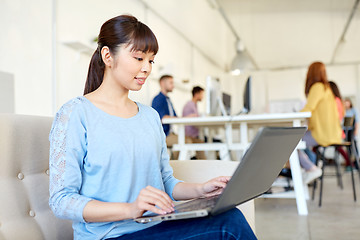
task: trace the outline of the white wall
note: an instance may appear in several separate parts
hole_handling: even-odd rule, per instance
[[[253,94],[254,112],[269,112],[269,103],[272,101],[284,101],[298,99],[304,102],[306,101],[304,93],[305,80],[307,72],[307,68],[301,68],[297,69],[294,69],[278,71],[256,71],[252,73],[253,79]],[[359,65],[350,64],[352,65],[327,66],[327,74],[329,79],[337,83],[343,97],[352,97],[356,99],[356,105],[359,110],[359,97],[357,96],[359,91]]]
[[[149,104],[159,90],[158,79],[164,73],[174,74],[176,83],[176,88],[171,96],[178,114],[181,115],[183,105],[192,97],[190,91],[195,84],[205,87],[205,80],[208,75],[221,78],[222,90],[232,95],[232,113],[240,112],[243,103],[242,96],[245,81],[249,73],[253,76],[252,93],[253,114],[267,112],[271,101],[285,101],[291,99],[305,99],[303,92],[306,72],[306,67],[290,69],[252,71],[236,78],[225,73],[234,54],[234,37],[219,14],[207,4],[207,0],[189,1],[191,0],[177,1],[146,0],[148,8],[139,0],[109,0],[105,2],[80,0],[76,1],[65,0],[57,1],[57,55],[56,62],[57,92],[56,109],[52,109],[51,32],[52,5],[50,0],[35,0],[30,2],[18,0],[1,0],[0,5],[0,28],[3,34],[0,40],[0,51],[4,57],[0,58],[0,71],[8,72],[14,75],[15,87],[15,112],[23,114],[50,115],[64,103],[75,96],[82,95],[91,54],[81,53],[65,45],[64,42],[73,41],[80,42],[95,49],[92,39],[97,36],[102,23],[113,16],[125,13],[131,13],[149,26],[157,36],[160,46],[150,78],[141,91],[129,94],[134,100]],[[273,59],[283,58],[285,64],[288,59],[275,49],[297,48],[290,43],[297,35],[285,34],[291,30],[286,23],[278,22],[276,32],[270,31],[274,24],[264,22],[269,16],[259,13],[244,14],[238,18],[241,22],[246,45],[252,52],[256,60],[260,55],[264,64],[270,66]],[[356,106],[360,107],[360,98],[356,96],[360,89],[360,64],[345,64],[336,66],[327,66],[329,78],[337,82],[343,95],[356,97]],[[269,43],[279,42],[276,48],[269,49],[265,46],[259,46],[257,39],[269,38]],[[311,19],[303,18],[300,12],[291,18],[301,18],[307,23],[296,27],[299,31],[307,24],[316,19],[316,15],[310,13]],[[338,32],[342,25],[336,20],[339,16],[334,15],[335,25],[332,30]],[[200,112],[205,112],[205,101],[199,105]],[[315,55],[309,58],[309,64],[316,55],[316,45],[313,45]],[[197,8],[187,8],[192,2]],[[329,23],[322,20],[322,27]],[[293,59],[302,57],[300,52]],[[331,33],[326,33],[325,37],[329,37]],[[186,84],[181,81],[190,80]],[[332,37],[330,43],[335,42]]]
[[[206,75],[224,76],[226,52],[222,49],[228,49],[227,44],[233,37],[217,12],[210,8],[205,1],[197,1],[197,5],[207,12],[197,14],[203,21],[193,23],[192,28],[188,28],[189,19],[175,29],[171,23],[164,22],[163,18],[146,7],[142,1],[124,0],[109,0],[105,2],[80,0],[76,1],[64,0],[56,1],[57,26],[56,37],[56,48],[57,52],[56,61],[56,109],[52,109],[52,60],[52,1],[46,0],[37,0],[30,2],[18,0],[2,0],[0,4],[0,24],[3,34],[0,40],[0,51],[6,58],[0,58],[0,70],[14,74],[15,79],[16,113],[39,115],[51,115],[64,103],[75,96],[82,95],[89,62],[91,56],[87,53],[82,53],[64,44],[70,42],[81,43],[95,49],[92,39],[98,35],[101,24],[110,18],[124,13],[128,13],[133,15],[150,26],[156,34],[160,44],[160,50],[158,54],[152,75],[142,91],[130,95],[136,100],[149,104],[153,96],[157,94],[159,87],[157,81],[161,74],[169,73],[174,75],[177,87],[172,96],[177,111],[181,113],[184,100],[191,97],[190,90],[195,85],[204,86]],[[172,1],[170,8],[166,13],[177,10],[179,6]],[[190,36],[194,31],[198,33],[192,40]],[[188,79],[190,83],[182,84],[183,79]],[[212,34],[211,36],[201,35],[204,33]],[[204,36],[209,39],[197,39]],[[181,9],[187,9],[184,4]],[[176,12],[181,15],[181,10]],[[181,31],[185,31],[184,35]]]
[[[15,113],[38,115],[47,115],[51,114],[51,52],[51,1],[47,0],[21,1],[23,0],[2,0],[0,3],[0,27],[1,31],[0,44],[0,71],[8,72],[14,75],[15,89]]]
[[[11,74],[3,72],[0,71],[0,113],[14,113],[15,111],[15,106],[14,99],[15,101],[14,92],[14,76]]]
[[[233,37],[219,15],[208,7],[205,1],[196,1],[206,10],[212,13],[212,22],[206,25],[202,22],[193,25],[195,29],[201,28],[213,35],[207,42],[208,48],[213,50],[207,56],[203,55],[203,50],[199,50],[197,36],[190,40],[186,32],[194,28],[189,28],[185,19],[181,29],[177,29],[171,22],[167,22],[156,12],[148,8],[140,1],[125,0],[117,1],[108,1],[104,4],[94,0],[86,1],[75,1],[65,0],[58,2],[58,74],[58,91],[57,106],[59,107],[70,98],[82,94],[87,72],[90,55],[80,53],[62,43],[70,41],[77,41],[95,48],[91,41],[98,34],[101,24],[108,19],[119,14],[128,13],[133,15],[148,25],[156,35],[159,43],[159,51],[155,59],[152,73],[141,91],[130,93],[130,97],[135,100],[150,105],[152,99],[159,91],[158,78],[164,74],[173,74],[175,81],[175,90],[170,95],[177,113],[181,116],[183,106],[191,97],[191,90],[193,86],[198,85],[205,87],[205,80],[207,75],[217,76],[224,81],[230,81],[224,70],[225,66],[218,66],[216,62],[224,62],[226,51],[221,51],[220,61],[210,61],[208,56],[216,55],[219,49],[227,49],[228,43]],[[181,11],[176,11],[179,6],[173,3],[171,9],[177,13]],[[199,105],[200,111],[205,112],[205,102]],[[214,28],[222,34],[214,33]],[[84,5],[91,6],[91,8],[84,8]],[[190,80],[185,84],[182,80]],[[185,31],[185,33],[179,32],[179,30]]]

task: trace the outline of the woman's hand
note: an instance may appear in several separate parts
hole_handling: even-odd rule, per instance
[[[130,215],[133,218],[141,217],[145,211],[150,211],[159,214],[166,214],[174,211],[174,205],[170,197],[164,192],[151,186],[147,186],[147,187],[141,190],[137,198],[134,202],[130,204]]]
[[[209,197],[221,194],[226,186],[231,177],[227,176],[221,176],[210,180],[202,184],[201,185],[200,191],[202,196],[205,197]]]

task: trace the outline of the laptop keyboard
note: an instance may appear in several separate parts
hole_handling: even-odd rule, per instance
[[[202,198],[191,200],[187,202],[183,203],[180,204],[175,206],[175,212],[184,212],[197,210],[209,208],[213,208],[219,196],[218,194],[217,196],[215,196],[207,198]]]

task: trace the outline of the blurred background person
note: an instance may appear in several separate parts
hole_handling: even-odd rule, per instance
[[[350,152],[351,155],[357,154],[358,156],[359,152],[357,146],[357,138],[359,119],[359,114],[357,110],[353,105],[353,104],[350,98],[345,98],[344,103],[346,111],[345,113],[345,117],[354,117],[354,119],[353,128],[348,131],[347,137],[346,141],[351,141],[352,136],[354,138],[354,142],[356,153],[354,153]],[[358,170],[359,166],[357,164],[356,160],[355,162],[355,166]],[[352,149],[349,150],[352,151]]]
[[[342,142],[342,131],[335,99],[329,84],[327,77],[325,65],[321,62],[314,62],[309,66],[305,86],[305,93],[307,100],[305,107],[300,111],[305,112],[311,112],[311,116],[308,122],[308,130],[302,139],[306,142],[306,146],[309,150],[313,147],[318,145],[325,146]],[[321,176],[322,172],[320,168],[315,165],[303,151],[299,151],[299,158],[301,166],[307,171],[304,178],[305,183],[309,183],[313,180]]]
[[[332,81],[329,81],[329,85],[334,95],[337,107],[339,118],[340,123],[343,125],[343,122],[345,114],[345,109],[343,100],[339,89],[336,83]],[[346,164],[345,166],[346,170],[351,170],[350,164],[351,166],[351,164],[349,156],[344,150],[342,147],[337,147],[336,150],[342,155],[344,159]],[[342,133],[342,139],[345,139],[346,136],[344,130]]]
[[[199,113],[198,112],[197,103],[201,101],[202,101],[204,94],[204,89],[199,86],[195,86],[192,90],[192,99],[186,103],[183,109],[182,113],[183,117],[200,117]],[[192,143],[204,143],[204,141],[199,138],[199,131],[198,127],[194,126],[185,126],[185,135],[191,139]],[[206,159],[206,157],[204,151],[197,151],[196,154],[196,159]]]
[[[340,123],[341,122],[342,122],[344,118],[345,114],[345,109],[343,99],[341,95],[340,91],[337,85],[334,81],[329,81],[329,85],[334,95],[338,112],[339,116]]]
[[[162,75],[159,80],[160,87],[160,91],[158,95],[153,98],[152,103],[152,107],[159,113],[161,121],[164,118],[171,118],[178,117],[172,103],[168,95],[168,93],[172,92],[174,88],[174,81],[173,76],[169,75]],[[173,145],[178,143],[178,135],[173,131],[172,125],[168,124],[162,124],[164,132],[166,136],[166,141],[167,147],[172,148]],[[179,153],[178,151],[172,151],[171,155],[171,159],[178,159]],[[186,137],[185,140],[186,143],[191,143],[190,139]]]
[[[169,75],[164,75],[160,77],[159,81],[160,87],[160,91],[158,95],[153,98],[152,102],[152,106],[159,114],[160,115],[160,119],[172,117],[177,117],[177,115],[172,103],[168,95],[168,93],[172,92],[174,88],[174,81],[173,76]],[[170,124],[163,124],[163,128],[166,136],[167,136],[167,141],[170,134],[171,133],[173,133],[173,129],[172,129]]]

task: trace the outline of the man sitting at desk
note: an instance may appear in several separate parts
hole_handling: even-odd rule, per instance
[[[174,88],[174,81],[173,76],[169,75],[164,75],[159,79],[160,87],[160,93],[156,96],[154,98],[152,102],[152,107],[159,113],[161,120],[164,118],[168,118],[177,117],[175,110],[168,95],[168,93],[172,92]],[[175,134],[170,124],[162,124],[166,137],[166,143],[168,147],[172,147],[173,145],[178,143],[178,135]],[[178,159],[179,152],[172,152],[173,159]],[[191,140],[189,138],[185,138],[185,143],[191,143]]]
[[[197,103],[203,99],[204,91],[204,89],[199,86],[197,86],[192,89],[192,99],[188,102],[185,105],[183,109],[183,117],[199,117],[199,115],[197,107]],[[192,143],[203,143],[203,142],[199,137],[199,130],[197,127],[193,126],[185,126],[185,135],[191,139]],[[205,153],[202,151],[197,151],[196,154],[196,158],[199,159],[206,159]]]

